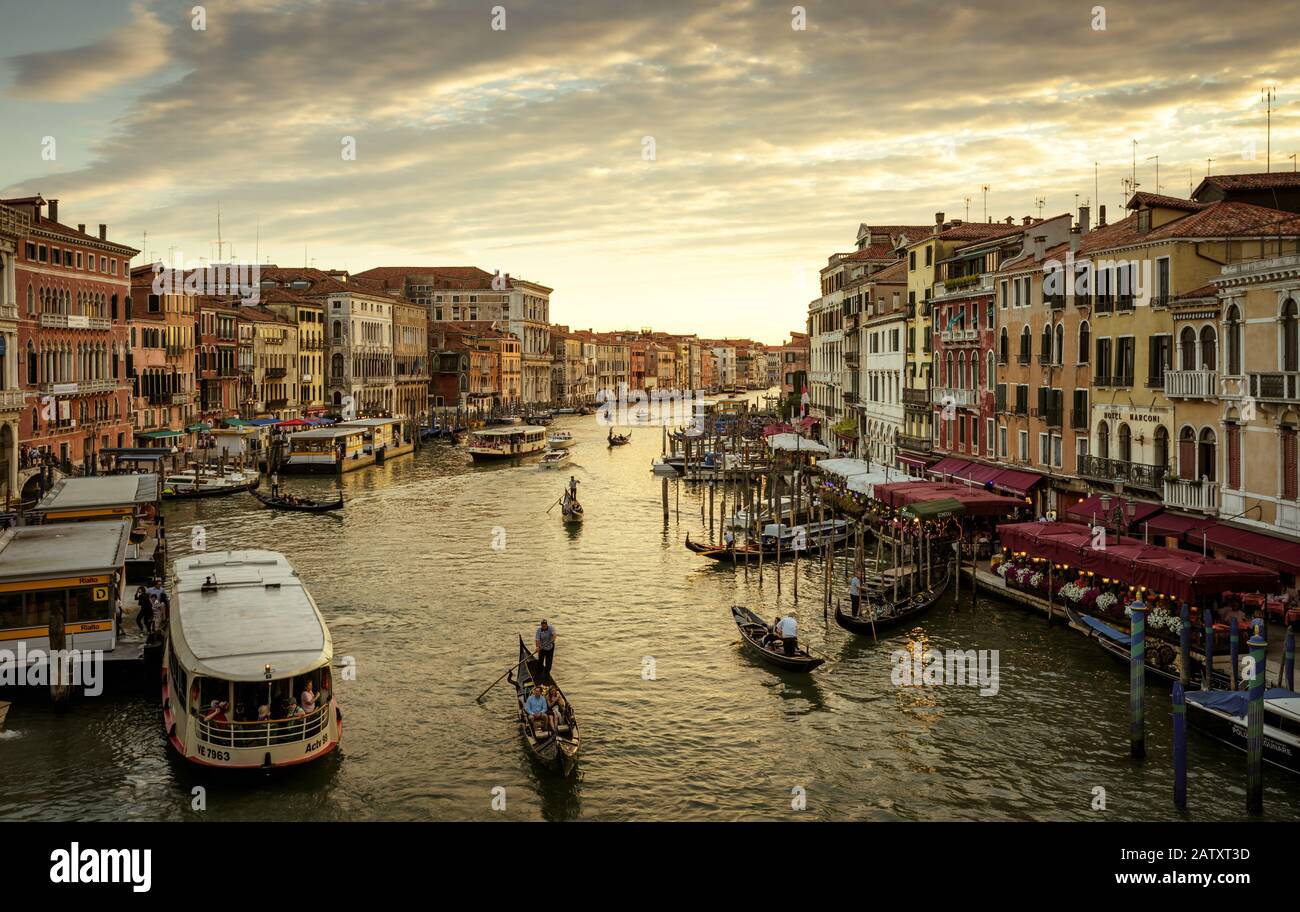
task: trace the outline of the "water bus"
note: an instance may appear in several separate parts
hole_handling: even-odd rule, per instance
[[[399,418],[369,418],[343,422],[333,426],[298,432],[290,436],[287,456],[279,469],[288,474],[343,473],[381,463],[390,458],[413,452],[414,443],[406,440],[404,433],[406,420]]]
[[[467,447],[474,461],[483,461],[530,456],[542,452],[546,447],[546,428],[528,425],[519,426],[488,428],[476,431],[471,434]]]
[[[172,617],[162,661],[163,725],[170,743],[187,760],[204,766],[264,769],[300,764],[324,757],[339,745],[343,720],[332,690],[332,639],[316,603],[289,562],[278,552],[257,550],[198,553],[176,561]]]
[[[127,583],[145,582],[161,575],[165,568],[166,544],[161,513],[161,491],[158,474],[145,473],[69,478],[59,480],[33,510],[36,520],[47,523],[131,520],[132,525],[125,566]]]

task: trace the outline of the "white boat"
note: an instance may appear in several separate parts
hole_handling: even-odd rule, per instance
[[[518,426],[497,427],[474,431],[468,442],[468,448],[472,458],[476,461],[513,458],[535,455],[543,451],[546,445],[546,429],[541,427],[525,425]]]
[[[850,533],[848,521],[837,519],[791,526],[780,524],[769,524],[762,529],[762,542],[764,547],[775,547],[778,534],[780,538],[780,546],[782,550],[800,551],[817,549],[829,543],[838,544],[848,539]]]
[[[728,519],[727,527],[734,529],[749,529],[753,524],[748,510],[739,510]],[[779,521],[786,522],[793,520],[795,506],[793,497],[784,496],[780,498],[779,509],[780,514]],[[758,513],[758,524],[767,525],[773,522],[774,518],[772,510],[765,505]]]
[[[568,464],[571,460],[571,455],[568,449],[557,449],[546,452],[538,462],[539,468],[548,469],[559,468]]]
[[[164,477],[162,493],[163,498],[188,498],[229,495],[254,488],[259,484],[260,475],[256,470],[248,471],[231,468],[205,466],[189,469]]]
[[[331,636],[318,608],[291,564],[277,551],[247,550],[192,554],[176,562],[171,618],[163,658],[163,725],[170,743],[186,760],[201,765],[228,768],[263,769],[301,764],[324,756],[339,746],[342,718],[333,693]],[[302,696],[310,689],[314,697],[306,707]]]
[[[568,431],[556,431],[549,434],[547,440],[549,446],[553,449],[566,449],[574,445],[575,441],[572,433]]]
[[[1225,743],[1244,751],[1247,747],[1249,691],[1188,690],[1186,694],[1187,720],[1190,725]],[[1264,692],[1262,756],[1266,762],[1300,774],[1300,695],[1284,688],[1272,688]]]
[[[679,475],[679,470],[673,464],[666,462],[662,460],[655,460],[652,464],[652,473],[657,476],[666,477],[671,477]]]

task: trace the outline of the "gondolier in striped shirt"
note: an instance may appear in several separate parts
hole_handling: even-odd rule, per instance
[[[782,639],[784,652],[787,656],[795,656],[797,649],[797,624],[792,612],[788,613],[776,624],[775,631]]]
[[[543,618],[540,623],[535,633],[535,647],[543,670],[549,675],[553,663],[555,644],[555,628],[549,624],[547,619]]]

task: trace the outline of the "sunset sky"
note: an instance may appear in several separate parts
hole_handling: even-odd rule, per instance
[[[1097,31],[1091,2],[806,2],[806,30],[792,28],[791,2],[477,1],[222,0],[206,3],[206,31],[192,29],[193,1],[0,2],[0,195],[59,198],[63,222],[109,223],[111,237],[159,257],[214,258],[217,206],[236,259],[303,263],[358,270],[381,265],[480,265],[552,286],[552,321],[585,328],[639,327],[777,342],[802,325],[828,255],[851,248],[858,223],[930,223],[937,211],[982,220],[986,184],[989,217],[1058,214],[1094,196],[1094,162],[1100,162],[1100,201],[1117,218],[1135,151],[1140,188],[1181,196],[1207,172],[1265,171],[1264,85],[1273,85],[1272,168],[1291,170],[1300,144],[1300,20],[1293,5],[1134,0],[1104,3],[1106,29]],[[343,137],[355,138],[356,159],[343,160]],[[496,5],[505,7],[505,30],[491,28]],[[44,137],[55,139],[56,160],[42,159]]]

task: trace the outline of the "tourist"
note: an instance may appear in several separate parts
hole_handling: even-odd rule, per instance
[[[270,721],[271,717],[271,713],[269,705],[263,704],[258,707],[257,721],[262,722]]]
[[[542,669],[549,675],[553,663],[554,655],[556,632],[554,627],[550,626],[547,619],[542,618],[535,634],[535,647]]]
[[[152,632],[153,613],[152,600],[143,586],[139,586],[136,591],[135,598],[138,607],[138,611],[136,620],[137,626],[141,632],[148,634]]]
[[[225,712],[228,704],[214,698],[210,704],[209,710],[204,716],[204,720],[213,723],[224,723],[228,721]]]
[[[303,711],[308,714],[314,711],[316,707],[316,695],[314,691],[312,682],[309,678],[306,683],[303,691],[300,697],[300,704]]]
[[[539,720],[548,731],[550,727],[550,721],[548,713],[549,708],[541,685],[534,685],[530,695],[524,703],[524,710],[530,725],[535,727]]]
[[[855,571],[849,582],[849,589],[852,615],[856,618],[859,614],[860,604],[860,590],[861,582]]]
[[[784,653],[788,656],[795,655],[797,648],[797,624],[793,613],[789,613],[776,624],[776,631],[783,641]]]

